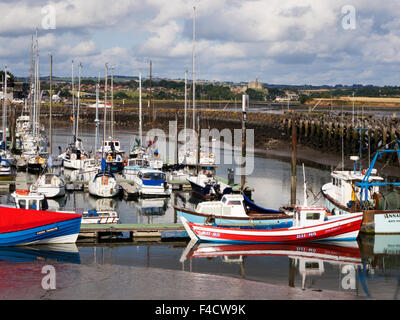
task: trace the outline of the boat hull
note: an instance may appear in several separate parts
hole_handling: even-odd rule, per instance
[[[0,210],[0,246],[10,246],[39,244],[75,243],[79,234],[82,219],[81,215],[75,214],[68,214],[53,212],[1,207]]]
[[[378,234],[400,234],[400,210],[364,210],[363,231]],[[322,186],[321,192],[324,197],[325,205],[329,211],[333,211],[340,214],[345,214],[351,212],[351,209],[335,201],[328,193],[326,186]]]
[[[181,218],[187,232],[192,239],[197,239],[201,241],[205,241],[231,243],[277,243],[313,241],[354,241],[358,236],[361,225],[363,214],[358,212],[357,214],[351,214],[325,222],[321,224],[307,227],[275,228],[271,226],[267,229],[256,228],[258,226],[235,226],[224,227],[218,226],[212,226],[204,224],[195,224]]]

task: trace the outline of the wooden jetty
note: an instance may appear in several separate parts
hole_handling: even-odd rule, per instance
[[[184,239],[189,238],[182,224],[82,224],[79,235],[80,240],[89,238],[94,239],[100,239],[103,237],[107,237],[120,235],[123,231],[129,233],[129,240],[147,240],[151,239],[155,240],[183,238]]]

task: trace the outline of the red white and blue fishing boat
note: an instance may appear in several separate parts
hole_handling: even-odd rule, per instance
[[[77,239],[80,229],[82,216],[78,214],[63,213],[46,211],[31,209],[24,209],[2,206],[0,209],[0,246],[9,246],[35,244],[75,243]]]
[[[315,207],[296,207],[294,213],[293,226],[286,228],[276,224],[260,225],[253,224],[243,225],[225,225],[209,224],[205,223],[199,224],[189,222],[183,217],[181,217],[182,222],[191,239],[195,239],[203,241],[234,243],[279,243],[330,240],[352,241],[357,239],[361,225],[363,216],[362,212],[333,216],[328,213],[325,208]]]

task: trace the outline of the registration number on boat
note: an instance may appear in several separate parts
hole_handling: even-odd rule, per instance
[[[216,232],[204,231],[200,231],[199,234],[203,236],[214,237],[214,238],[218,238],[220,237],[220,233]]]
[[[304,238],[311,237],[316,235],[316,232],[310,232],[312,233],[308,233],[296,235],[296,238],[299,239]]]

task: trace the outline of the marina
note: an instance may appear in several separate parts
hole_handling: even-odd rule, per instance
[[[108,8],[101,1],[85,3],[63,1],[39,5],[28,0],[0,4],[6,16],[0,28],[1,61],[0,76],[0,299],[7,300],[138,300],[149,319],[165,316],[187,317],[195,313],[208,316],[236,315],[251,319],[267,309],[262,305],[257,315],[249,300],[331,300],[400,300],[400,91],[396,70],[399,64],[395,56],[399,25],[393,22],[400,6],[389,1],[376,18],[367,5],[310,4],[304,7],[289,3],[267,3],[263,0],[216,3],[206,1],[157,3],[126,1]],[[187,300],[180,306],[171,306],[172,300]]]

